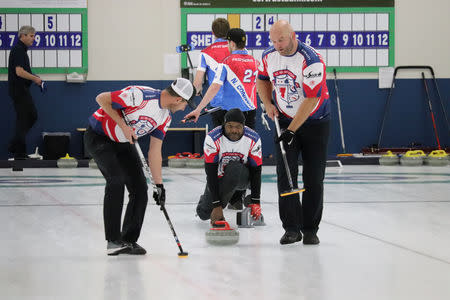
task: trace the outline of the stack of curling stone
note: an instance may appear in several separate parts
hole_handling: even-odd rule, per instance
[[[60,168],[75,168],[78,166],[78,162],[74,157],[70,157],[68,153],[67,152],[66,156],[61,158],[57,160],[57,167]]]
[[[425,153],[421,150],[416,150],[412,151],[408,151],[401,157],[400,161],[401,165],[410,166],[419,166],[423,164],[424,156],[425,158]]]
[[[188,158],[191,154],[190,152],[184,152],[182,153],[177,153],[176,155],[170,156],[168,158],[168,166],[172,168],[183,168],[186,166],[186,162]]]
[[[204,166],[204,159],[199,153],[195,153],[193,154],[188,156],[188,157],[186,160],[186,167],[189,168],[203,168]]]
[[[379,159],[379,165],[390,166],[399,164],[399,157],[395,154],[393,154],[390,150],[385,154],[383,154]]]
[[[98,167],[94,159],[92,157],[89,161],[89,168],[96,169],[98,169]]]
[[[236,244],[239,240],[239,232],[229,226],[228,222],[224,221],[216,221],[213,227],[205,233],[205,237],[207,242],[213,245],[231,245]]]
[[[435,166],[447,166],[449,162],[447,153],[443,150],[434,150],[425,158],[424,162],[426,165]]]

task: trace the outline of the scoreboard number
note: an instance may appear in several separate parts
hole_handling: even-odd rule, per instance
[[[379,7],[369,7],[366,1],[354,1],[350,3],[356,7],[336,7],[336,3],[340,3],[344,6],[351,2],[340,0],[324,0],[319,4],[309,5],[302,1],[291,4],[287,3],[271,4],[261,1],[241,0],[242,4],[234,4],[229,8],[223,8],[232,2],[217,0],[213,5],[217,6],[208,8],[202,7],[203,0],[194,0],[190,2],[180,1],[182,22],[181,33],[182,44],[191,44],[196,48],[191,53],[192,62],[196,65],[200,51],[213,43],[211,36],[211,22],[218,17],[225,17],[229,20],[231,28],[240,27],[246,32],[247,38],[246,49],[259,61],[263,52],[272,45],[269,34],[270,28],[275,22],[281,19],[289,21],[296,33],[297,39],[314,48],[322,55],[329,70],[334,68],[341,72],[378,72],[378,67],[385,67],[394,66],[394,44],[395,13],[393,1],[379,1]],[[183,56],[183,66],[188,66]]]
[[[36,29],[35,40],[33,44],[28,50],[31,66],[34,73],[62,73],[66,74],[74,72],[83,73],[87,73],[88,66],[87,51],[87,8],[83,6],[85,3],[80,0],[80,7],[74,8],[0,8],[0,73],[7,73],[8,61],[9,53],[11,49],[18,41],[18,31],[21,26],[26,25],[31,25]]]

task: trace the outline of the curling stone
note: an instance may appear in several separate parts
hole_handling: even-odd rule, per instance
[[[239,240],[239,232],[229,226],[228,222],[224,221],[217,221],[213,227],[205,233],[205,237],[207,242],[213,245],[231,245],[236,244]]]
[[[94,159],[93,158],[89,160],[89,168],[96,169],[98,169],[98,167]]]
[[[419,166],[423,164],[423,160],[425,156],[424,152],[421,150],[416,150],[412,151],[408,151],[401,157],[400,161],[401,165],[410,166]]]
[[[186,159],[186,167],[189,168],[203,168],[204,166],[204,159],[199,153],[195,153],[191,155]]]
[[[182,153],[177,153],[176,155],[170,156],[168,158],[168,166],[172,168],[184,168],[186,165],[187,158],[192,154],[188,152],[184,152]]]
[[[424,163],[427,165],[434,166],[447,166],[449,162],[447,153],[443,150],[434,150],[424,159]]]
[[[237,224],[239,228],[252,228],[255,226],[265,226],[264,217],[262,214],[258,220],[253,219],[251,215],[251,208],[247,207],[240,212],[237,212],[236,216],[237,218]]]
[[[57,160],[57,167],[60,168],[75,168],[78,166],[78,162],[74,157],[70,157],[68,153],[67,152],[66,156],[61,158]]]
[[[37,148],[36,146],[35,151],[33,154],[31,154],[27,156],[31,159],[42,160],[43,158],[43,156],[39,154],[38,150],[38,146]]]
[[[382,165],[387,166],[398,165],[400,160],[398,156],[394,154],[389,150],[386,154],[383,154],[379,159],[379,164]]]
[[[184,168],[186,164],[186,160],[187,159],[178,157],[176,155],[174,156],[169,156],[168,159],[168,166],[172,168]]]

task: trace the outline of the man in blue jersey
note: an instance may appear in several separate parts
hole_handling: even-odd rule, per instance
[[[270,28],[270,36],[273,46],[267,49],[262,56],[262,65],[258,76],[257,85],[258,93],[264,104],[268,116],[273,119],[278,115],[282,134],[276,139],[277,143],[284,142],[289,167],[295,188],[298,184],[298,157],[301,152],[303,164],[303,169],[302,173],[305,191],[302,195],[302,204],[298,194],[283,197],[279,196],[279,211],[285,233],[280,240],[280,244],[291,244],[302,240],[303,232],[303,244],[319,244],[317,233],[323,210],[323,182],[325,173],[330,117],[328,95],[326,80],[325,65],[320,55],[316,50],[297,40],[296,34],[291,26],[287,21],[279,20]],[[279,194],[289,189],[288,181],[279,146],[276,148],[277,164],[277,181]],[[271,94],[274,89],[276,97],[273,103]]]
[[[246,120],[245,125],[254,129],[257,103],[256,92],[256,79],[258,72],[258,62],[248,52],[245,48],[246,40],[246,34],[241,28],[232,28],[227,32],[228,47],[231,54],[218,66],[214,80],[196,109],[185,116],[185,118],[193,117],[196,122],[202,109],[208,105],[220,91],[223,90],[222,103],[221,107],[224,112],[234,108],[238,108],[244,113]],[[224,122],[222,118],[221,124]]]
[[[208,83],[208,87],[212,84],[219,64],[227,57],[230,55],[226,38],[226,35],[230,28],[228,20],[221,18],[216,18],[212,24],[212,33],[216,39],[212,44],[201,51],[199,62],[193,84],[199,94],[202,89],[204,77],[206,73]],[[222,125],[224,115],[225,111],[219,110],[212,113],[211,116],[213,122],[213,126],[216,127]],[[215,107],[222,107],[222,102],[223,89],[220,89],[210,102],[210,106]]]
[[[165,205],[165,192],[162,176],[162,160],[161,151],[163,139],[171,121],[171,113],[185,109],[187,103],[193,105],[194,88],[189,80],[183,78],[179,78],[163,91],[144,86],[130,86],[118,91],[101,93],[95,98],[100,107],[89,119],[89,126],[84,137],[86,148],[96,162],[106,181],[103,212],[105,235],[107,242],[107,255],[125,254],[142,255],[146,253],[145,249],[137,244],[143,222],[148,200],[146,178],[143,172],[140,159],[136,150],[132,144],[139,138],[147,134],[151,134],[148,156],[149,167],[158,191],[153,193],[153,197],[158,205]],[[121,229],[121,220],[125,185],[129,194],[129,200]],[[122,115],[127,119],[127,123]]]

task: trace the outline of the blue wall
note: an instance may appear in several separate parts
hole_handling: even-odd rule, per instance
[[[32,86],[32,93],[38,112],[38,121],[27,136],[28,152],[33,152],[36,146],[43,147],[42,132],[68,132],[72,133],[70,154],[78,158],[82,152],[81,137],[75,128],[87,126],[87,119],[98,107],[94,97],[102,91],[118,90],[130,84],[146,85],[161,89],[166,87],[171,81],[91,81],[81,84],[73,84],[60,81],[48,81],[48,93],[42,95],[36,86]],[[362,148],[377,143],[379,131],[388,93],[388,89],[378,90],[378,79],[368,80],[338,80],[340,94],[345,140],[347,151],[351,153],[360,152]],[[398,79],[394,90],[382,140],[382,145],[387,147],[406,146],[413,142],[428,146],[435,146],[436,144],[422,79]],[[4,113],[1,122],[3,137],[0,141],[0,159],[8,159],[7,146],[14,130],[15,114],[12,104],[7,92],[7,82],[3,81],[0,85]],[[192,151],[192,135],[188,133],[169,132],[163,150],[165,156],[184,151]],[[328,85],[332,102],[332,125],[329,149],[329,154],[334,155],[342,152],[341,146],[336,102],[335,97],[334,81],[329,80]],[[450,134],[446,126],[441,106],[436,94],[433,82],[428,80],[434,110],[437,121],[441,145],[450,146]],[[265,130],[261,124],[259,112],[257,118],[257,130],[261,135],[263,143],[263,155],[267,156],[273,153],[272,133]],[[449,117],[449,109],[450,79],[438,79],[438,85]],[[174,116],[171,127],[186,127],[180,121],[185,114],[179,111]],[[202,117],[197,125],[191,123],[190,127],[203,127],[210,117]],[[148,147],[148,138],[141,141],[144,152]],[[275,127],[270,120],[271,128]]]

